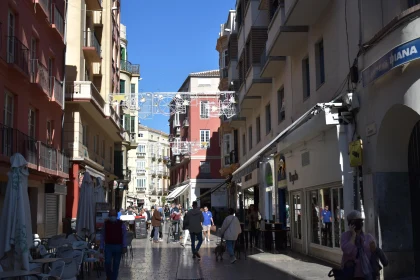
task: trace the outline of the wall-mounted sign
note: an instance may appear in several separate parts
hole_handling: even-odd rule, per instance
[[[245,182],[251,180],[252,178],[252,173],[250,173],[244,176],[246,177],[244,178]]]
[[[357,167],[362,165],[363,163],[363,147],[362,140],[360,139],[349,143],[349,154],[350,166],[353,167]]]
[[[366,126],[366,136],[369,137],[376,134],[377,132],[377,130],[376,123],[373,123]]]
[[[394,68],[402,65],[411,61],[416,60],[420,58],[420,38],[416,39],[396,47],[390,51],[367,68],[362,72],[363,82],[364,87],[368,85],[372,82],[385,74]]]
[[[296,169],[293,175],[290,171],[289,174],[289,181],[293,184],[295,184],[293,183],[299,179],[297,172],[296,171]]]
[[[280,155],[277,159],[277,163],[276,161],[277,167],[276,166],[277,172],[277,176],[278,186],[279,188],[286,187],[287,185],[287,179],[286,166],[285,159],[284,155]]]

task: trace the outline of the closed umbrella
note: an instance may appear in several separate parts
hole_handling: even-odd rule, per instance
[[[89,235],[95,232],[95,221],[93,205],[92,201],[93,199],[93,183],[90,174],[86,171],[84,175],[80,189],[80,193],[79,198],[76,224],[76,231],[78,235],[84,237],[85,234]]]
[[[29,270],[29,264],[30,248],[33,244],[32,228],[30,207],[28,193],[28,179],[29,173],[27,167],[27,162],[21,154],[17,153],[11,157],[11,170],[8,174],[8,181],[2,214],[0,220],[1,229],[0,232],[0,259],[7,255],[7,258],[14,267],[10,269],[17,270],[22,269]]]
[[[105,194],[103,186],[103,183],[101,179],[99,178],[97,178],[96,181],[96,186],[94,190],[94,200],[93,198],[94,205],[94,209],[96,205],[96,203],[101,203],[106,202],[105,199]]]

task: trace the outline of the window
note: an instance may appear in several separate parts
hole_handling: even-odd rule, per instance
[[[293,205],[292,204],[293,210],[293,223],[292,221],[293,229],[293,237],[297,239],[302,239],[302,219],[301,202],[301,198],[300,194],[296,193],[292,195]]]
[[[231,134],[224,134],[223,137],[223,151],[224,155],[229,155],[231,151]]]
[[[137,169],[144,170],[145,170],[145,161],[137,161]]]
[[[316,44],[315,48],[316,68],[317,88],[319,88],[325,81],[325,72],[324,55],[324,51],[323,40],[322,40]]]
[[[252,136],[253,136],[252,131],[252,127],[251,125],[248,129],[248,142],[249,150],[251,150],[253,145]]]
[[[146,153],[146,146],[144,145],[139,145],[137,149],[137,152],[140,153]]]
[[[201,149],[208,149],[210,146],[210,130],[200,130],[200,135]]]
[[[106,149],[106,141],[104,140],[102,140],[101,153],[101,157],[105,159]]]
[[[182,126],[180,124],[179,112],[177,112],[174,114],[173,127],[174,128]]]
[[[244,133],[242,136],[242,153],[244,157],[246,154],[246,136]]]
[[[408,0],[408,8],[410,8],[416,5],[420,4],[420,0]]]
[[[15,20],[16,22],[15,16],[13,12],[9,10],[8,17],[8,30],[7,36],[9,36],[9,38],[7,46],[7,61],[8,63],[12,63],[15,62],[15,49],[14,44],[15,42],[13,37],[15,36]]]
[[[200,173],[204,173],[207,174],[211,173],[210,164],[210,162],[205,161],[201,161],[200,164]]]
[[[121,79],[120,80],[120,93],[123,94],[125,93],[125,80]]]
[[[261,119],[259,115],[256,119],[256,143],[258,144],[261,140]]]
[[[130,132],[133,133],[135,132],[135,128],[136,118],[135,116],[131,116],[130,122],[131,120],[130,127]]]
[[[124,114],[124,130],[128,132],[130,128],[129,126],[130,124],[130,120],[129,122],[130,118],[130,115],[126,114],[125,116]]]
[[[137,189],[142,189],[146,188],[146,178],[138,178],[137,181]]]
[[[99,135],[94,135],[94,144],[93,148],[95,153],[98,154],[99,154]]]
[[[47,121],[47,144],[52,145],[54,134],[54,121]]]
[[[143,138],[144,136],[144,134],[143,133],[139,133],[138,136],[138,137]]]
[[[227,67],[228,63],[228,50],[226,49],[227,50],[223,50],[221,54],[221,59],[219,63],[221,69],[223,69]]]
[[[285,114],[284,97],[284,87],[277,92],[278,112],[278,123],[282,122],[285,118]]]
[[[310,97],[310,81],[309,62],[309,58],[306,58],[302,60],[302,72],[303,90],[303,99],[305,100]]]
[[[344,220],[343,189],[341,188],[325,188],[311,191],[309,194],[309,198],[311,213],[311,222],[310,231],[312,234],[311,239],[312,243],[324,246],[333,247],[340,247],[340,243],[341,235],[344,231]]]
[[[200,118],[204,119],[208,119],[209,117],[209,112],[210,110],[208,101],[200,101]]]
[[[113,155],[114,157],[113,148],[114,147],[110,147],[109,151],[110,163],[113,163]]]
[[[34,109],[29,109],[28,120],[28,134],[31,138],[35,139],[36,137],[36,128],[35,130],[36,124],[36,113]]]
[[[4,125],[9,127],[13,127],[14,109],[14,96],[6,91],[5,94],[4,113]]]
[[[271,107],[269,103],[268,106],[267,104],[265,108],[266,120],[266,134],[270,133],[271,131]]]
[[[136,93],[136,84],[133,84],[132,82],[131,87],[131,93]]]
[[[82,140],[82,144],[87,147],[88,147],[88,127],[87,125],[83,125],[83,131]],[[48,125],[47,126],[48,128]]]

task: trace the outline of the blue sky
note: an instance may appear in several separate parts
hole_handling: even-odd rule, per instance
[[[221,24],[226,22],[229,10],[234,9],[236,0],[150,0],[123,0],[122,5],[122,12],[121,23],[127,26],[128,50],[128,60],[134,64],[140,64],[142,80],[138,83],[140,91],[177,91],[180,87],[189,73],[214,69],[218,69],[218,53],[215,48]],[[169,133],[168,116],[156,115],[151,120],[139,120],[143,124]]]

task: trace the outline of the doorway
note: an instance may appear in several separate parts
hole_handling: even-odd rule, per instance
[[[408,155],[409,182],[410,185],[411,211],[413,235],[413,247],[415,267],[415,275],[420,278],[420,268],[419,264],[420,260],[420,215],[416,215],[417,211],[416,207],[417,199],[420,195],[420,122],[417,122],[412,131],[409,144]]]

